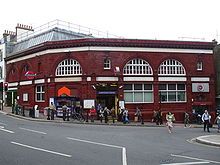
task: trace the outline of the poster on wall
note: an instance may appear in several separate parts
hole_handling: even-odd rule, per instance
[[[121,109],[125,109],[125,102],[126,101],[123,100],[119,101],[119,107],[121,107]]]
[[[84,99],[83,102],[83,108],[86,109],[91,109],[92,106],[96,107],[95,106],[95,100],[93,99]]]

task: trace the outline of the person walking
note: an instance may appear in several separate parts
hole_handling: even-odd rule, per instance
[[[104,111],[102,107],[99,111],[99,118],[101,123],[102,123],[104,116]]]
[[[218,133],[220,133],[220,114],[218,114],[218,116],[216,118],[214,123],[217,123],[218,127]]]
[[[170,112],[169,111],[167,115],[166,113],[166,117],[167,123],[166,123],[168,130],[169,133],[172,133],[173,123],[175,120],[174,114],[173,114]]]
[[[109,110],[106,106],[104,109],[104,117],[105,123],[108,123],[108,120]]]
[[[123,122],[124,124],[129,123],[129,121],[128,110],[125,108],[123,112]]]
[[[207,131],[210,132],[209,128],[210,126],[211,115],[208,113],[208,109],[207,111],[206,109],[202,116],[202,119],[201,117],[203,124],[204,122],[204,130],[205,132],[207,127]]]
[[[189,115],[186,111],[184,114],[184,127],[188,127],[186,126],[190,127],[189,122],[190,122],[189,117]]]
[[[92,106],[89,112],[89,114],[91,122],[94,122],[94,119],[96,114],[96,110],[94,106]]]
[[[116,113],[114,107],[112,107],[111,112],[110,111],[113,123],[115,123]]]

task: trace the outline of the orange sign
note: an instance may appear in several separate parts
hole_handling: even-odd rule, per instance
[[[68,89],[68,88],[64,86],[65,87],[60,88],[58,91],[58,96],[60,96],[65,95],[70,96],[70,89]]]

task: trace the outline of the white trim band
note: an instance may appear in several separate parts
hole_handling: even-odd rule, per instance
[[[213,54],[213,51],[211,50],[193,49],[183,49],[165,48],[152,48],[134,47],[110,47],[87,46],[83,47],[79,47],[67,48],[54,49],[50,49],[42,51],[28,55],[14,59],[7,61],[7,65],[8,64],[24,60],[29,59],[34,57],[43,55],[51,53],[55,53],[70,52],[90,51],[116,51],[135,52],[160,52],[179,53],[185,53],[206,54]]]

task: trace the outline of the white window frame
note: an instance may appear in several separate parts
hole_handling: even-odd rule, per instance
[[[162,90],[161,91],[159,86],[159,97],[160,103],[183,103],[187,102],[187,97],[186,88],[186,84],[180,83],[175,84],[176,88],[175,86],[175,89],[171,90],[167,87],[172,84],[168,84],[164,83],[159,85],[166,85],[166,89]],[[182,100],[178,100],[178,93],[180,92],[184,92],[185,93],[185,97],[184,99],[186,100],[180,101]],[[175,101],[172,100],[171,102],[169,99],[169,94],[171,93],[175,93]],[[183,90],[178,89],[178,85],[184,85],[185,87],[185,89]],[[166,93],[166,98],[167,98],[166,100],[162,100],[162,93]],[[173,83],[172,85],[174,85]]]
[[[82,70],[81,66],[78,61],[77,61],[73,59],[66,59],[64,60],[58,64],[57,68],[56,69],[56,76],[67,76],[82,75]]]
[[[27,102],[28,100],[28,93],[23,93],[23,102]]]
[[[138,59],[133,59],[131,60],[124,66],[123,71],[123,75],[153,75],[153,71],[152,68],[148,62],[142,59],[136,58]]]
[[[36,102],[45,102],[45,86],[41,85],[37,85],[35,89],[35,98]],[[40,90],[38,92],[38,88],[39,86]],[[40,99],[38,99],[38,94],[40,97]]]
[[[197,71],[202,71],[203,69],[203,62],[202,61],[198,61],[197,64]]]
[[[105,58],[104,61],[104,69],[107,69],[105,70],[110,69],[111,69],[111,60],[109,58]]]
[[[126,99],[124,98],[126,103],[153,103],[154,101],[154,95],[153,88],[153,84],[149,84],[145,83],[145,84],[139,83],[135,84],[129,84],[127,85],[132,85],[132,89],[130,90],[128,90],[124,89],[124,94],[127,93],[132,93],[132,101],[126,101]],[[135,99],[135,93],[142,93],[142,98],[143,98],[141,102],[136,102]],[[152,93],[152,101],[150,101],[146,102],[145,99],[145,94],[148,93]],[[138,85],[136,84],[140,85],[142,85],[142,89],[140,90],[135,90],[135,85]],[[144,89],[144,85],[147,84],[145,85],[151,85],[151,90],[148,90]]]
[[[176,75],[181,76],[179,75],[185,76],[186,74],[186,72],[184,66],[178,61],[174,59],[168,59],[161,63],[161,66],[160,64],[158,71],[159,69],[158,75]]]

